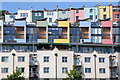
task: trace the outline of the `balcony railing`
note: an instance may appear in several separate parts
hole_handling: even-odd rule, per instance
[[[35,72],[30,72],[29,75],[29,77],[35,77],[35,78],[39,77],[39,73]]]
[[[118,63],[116,62],[110,62],[110,67],[117,67],[118,65]]]
[[[38,66],[40,64],[36,61],[30,61],[29,64],[31,66]]]
[[[76,67],[81,67],[82,66],[82,62],[80,61],[74,63]]]
[[[118,76],[117,72],[111,72],[111,74],[110,78],[118,78]]]

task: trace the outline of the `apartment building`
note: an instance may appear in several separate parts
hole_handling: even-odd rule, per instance
[[[46,10],[48,9],[34,11],[36,10],[21,10],[19,9],[17,14],[6,13],[5,17],[5,21],[1,19],[0,22],[0,43],[1,41],[0,51],[1,55],[0,56],[0,65],[2,65],[0,68],[1,71],[0,76],[1,74],[0,79],[4,79],[7,75],[12,73],[13,71],[13,57],[12,53],[15,53],[14,60],[15,58],[14,67],[19,67],[19,70],[23,72],[22,76],[25,76],[25,78],[34,79],[40,78],[44,79],[51,79],[56,77],[56,72],[57,74],[57,78],[66,78],[67,76],[65,73],[66,70],[68,70],[72,69],[72,65],[76,63],[76,70],[80,70],[81,72],[82,77],[88,80],[99,78],[101,80],[110,79],[114,79],[118,80],[120,75],[119,70],[120,70],[119,65],[120,65],[119,60],[120,44],[119,46],[120,40],[120,28],[120,24],[114,25],[114,21],[115,22],[120,20],[115,18],[116,14],[118,19],[119,12],[118,7],[119,6],[111,6],[113,5],[105,6],[99,6],[101,5],[94,7],[70,8],[72,7],[65,9],[59,9],[58,6],[53,10]],[[14,15],[14,17],[10,18],[11,15]],[[9,24],[5,23],[9,21]],[[56,63],[57,65],[57,70],[56,67]]]

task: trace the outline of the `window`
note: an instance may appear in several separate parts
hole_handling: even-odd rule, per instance
[[[92,9],[90,9],[90,13],[92,13]]]
[[[62,57],[62,62],[67,62],[67,57]]]
[[[85,68],[85,73],[91,73],[91,68]]]
[[[52,22],[52,18],[49,18],[49,22]]]
[[[67,67],[62,67],[62,73],[66,73]]]
[[[90,15],[90,20],[93,20],[93,15]]]
[[[41,14],[42,13],[39,12],[35,13],[35,16],[41,16]]]
[[[44,62],[49,62],[49,57],[47,56],[44,57]]]
[[[99,62],[102,63],[106,62],[105,61],[105,58],[99,58]]]
[[[66,14],[66,11],[62,11],[62,14]]]
[[[24,62],[25,61],[25,57],[21,56],[18,57],[18,62]]]
[[[76,13],[79,13],[79,10],[76,10]]]
[[[49,73],[49,67],[44,67],[44,73]]]
[[[1,68],[1,73],[8,73],[8,68]]]
[[[23,17],[28,17],[28,13],[20,13],[20,16]]]
[[[99,68],[99,73],[105,73],[105,68]]]
[[[79,16],[76,16],[76,20],[79,20]]]
[[[103,8],[103,12],[106,12],[106,8]]]
[[[21,67],[17,69],[19,70],[17,71],[24,72],[24,67]]]
[[[85,57],[85,62],[90,62],[91,57],[90,59],[90,57]]]
[[[120,19],[120,14],[116,14],[115,17],[116,19]]]
[[[4,56],[3,58],[2,56],[1,62],[8,62],[8,57]]]
[[[106,15],[103,15],[103,19],[106,19]]]

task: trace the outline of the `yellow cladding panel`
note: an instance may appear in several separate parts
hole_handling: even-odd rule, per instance
[[[104,19],[103,15],[106,15],[106,18],[111,18],[112,21],[112,5],[108,6],[98,6],[98,15],[99,19]],[[106,8],[106,11],[104,13],[104,8]]]
[[[58,27],[69,27],[69,21],[59,21],[58,23]]]
[[[54,39],[54,43],[70,43],[69,39]]]
[[[58,27],[67,27],[67,39],[54,39],[54,43],[70,43],[70,27],[69,29],[70,25],[69,27],[69,21],[59,21],[58,23]]]

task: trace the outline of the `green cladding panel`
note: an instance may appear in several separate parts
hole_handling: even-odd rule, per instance
[[[44,12],[36,12],[38,11],[34,12],[36,11],[32,12],[32,22],[35,22],[36,19],[40,19],[44,18]],[[38,14],[40,15],[35,15]]]

